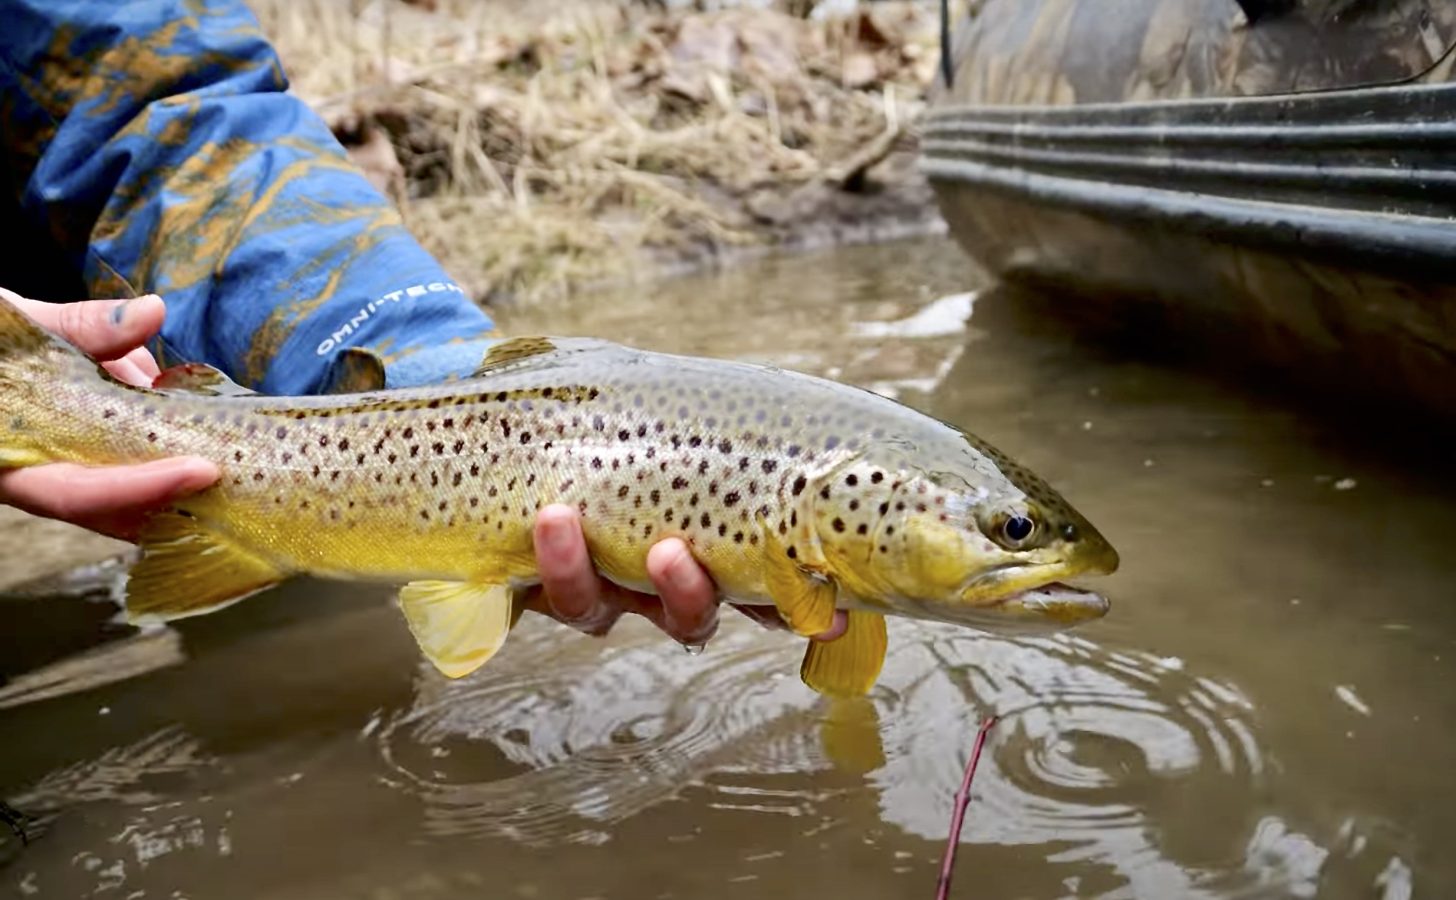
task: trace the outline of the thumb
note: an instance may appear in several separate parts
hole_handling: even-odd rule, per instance
[[[148,295],[127,300],[94,300],[55,304],[31,300],[6,292],[5,297],[40,325],[68,341],[100,361],[108,361],[120,358],[143,344],[159,330],[165,315],[165,305],[159,296]]]

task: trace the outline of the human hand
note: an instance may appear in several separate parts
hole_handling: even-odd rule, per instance
[[[643,616],[674,639],[688,646],[701,646],[711,638],[718,628],[718,600],[715,586],[681,539],[671,538],[656,543],[648,553],[647,570],[658,596],[623,589],[599,577],[592,566],[577,512],[569,506],[557,504],[545,507],[538,513],[534,533],[535,551],[542,584],[529,593],[526,606],[589,634],[604,635],[625,612]],[[741,606],[735,607],[767,628],[787,628],[773,607]],[[844,633],[847,616],[840,610],[831,629],[813,639],[830,641]]]
[[[131,465],[91,467],[70,463],[54,463],[0,472],[0,502],[42,517],[61,520],[119,539],[134,540],[148,516],[180,498],[207,488],[221,475],[215,464],[202,458],[178,457]],[[33,301],[0,288],[0,299],[11,303],[40,325],[97,359],[113,376],[131,385],[150,386],[160,369],[143,344],[160,329],[165,313],[163,301],[154,295],[126,300],[95,300],[56,304]]]

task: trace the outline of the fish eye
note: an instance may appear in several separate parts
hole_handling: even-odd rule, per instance
[[[1035,522],[1030,518],[1023,516],[1009,516],[1002,522],[1001,531],[1009,544],[1018,545],[1028,540],[1036,530]]]

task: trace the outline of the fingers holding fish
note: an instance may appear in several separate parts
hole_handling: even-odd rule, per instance
[[[663,620],[660,627],[676,640],[691,647],[705,645],[718,628],[718,601],[716,588],[704,570],[696,562],[686,544],[677,537],[657,542],[650,550],[647,557],[648,574],[662,600]]]
[[[93,468],[66,462],[0,472],[0,502],[32,514],[64,521],[119,539],[134,540],[149,515],[186,496],[210,487],[220,475],[217,466],[204,458],[178,457],[139,464]]]
[[[156,363],[141,345],[160,330],[165,314],[165,305],[159,297],[152,295],[129,299],[80,301],[71,303],[49,303],[28,299],[0,288],[0,297],[17,307],[35,322],[104,363],[113,375],[132,384],[148,386],[159,371]]]
[[[679,642],[692,645],[704,644],[716,629],[717,590],[680,539],[659,542],[648,554],[648,570],[659,596],[628,591],[604,582],[596,573],[589,556],[577,512],[569,506],[552,503],[538,512],[533,534],[542,587],[528,600],[528,606],[592,636],[606,634],[624,613],[641,615]]]

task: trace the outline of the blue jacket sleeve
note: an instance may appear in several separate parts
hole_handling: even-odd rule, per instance
[[[391,387],[438,380],[472,370],[495,333],[492,322],[406,230],[393,207],[353,165],[321,119],[289,92],[280,61],[242,0],[0,0],[5,22],[0,41],[0,165],[24,228],[40,233],[81,276],[91,297],[158,293],[168,302],[168,318],[155,349],[164,365],[184,361],[210,362],[244,384],[269,393],[311,393],[328,387],[339,351],[354,345],[374,350],[384,358]]]

